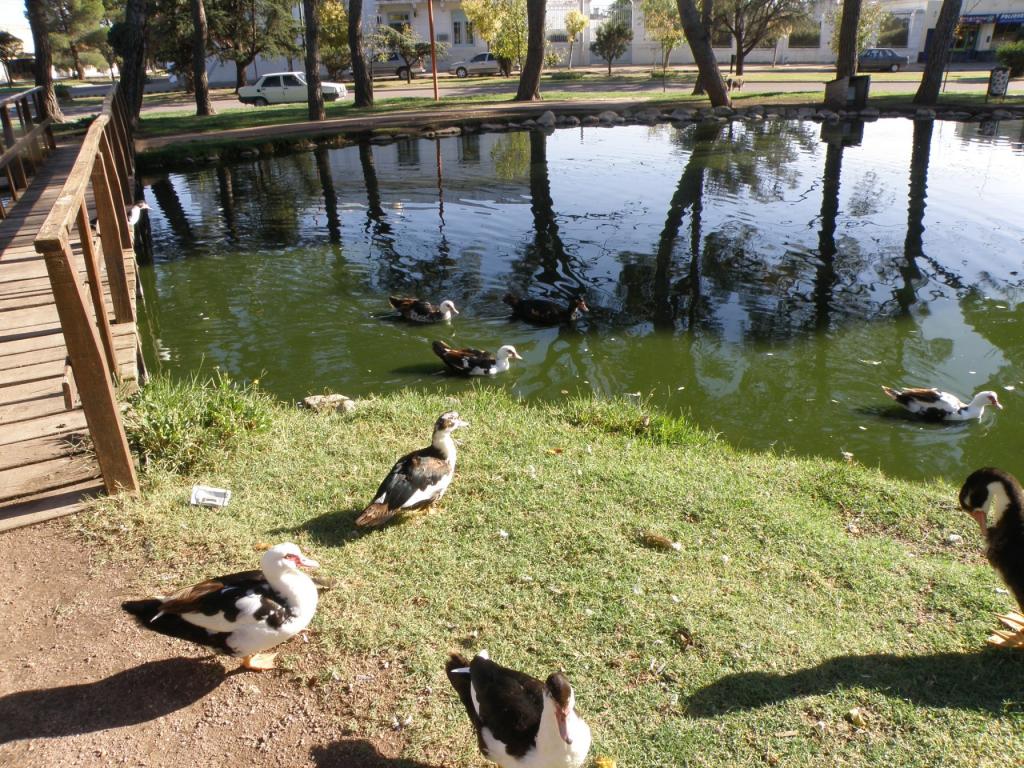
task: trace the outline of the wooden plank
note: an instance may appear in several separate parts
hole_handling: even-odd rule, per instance
[[[36,384],[46,384],[46,390],[45,394],[21,400],[0,403],[0,424],[12,424],[23,421],[27,421],[60,414],[66,411],[63,395],[60,390],[59,383],[56,391],[53,391],[53,380],[47,380],[43,382],[32,382]]]
[[[0,447],[0,470],[9,470],[55,459],[65,457],[76,456],[88,458],[90,455],[84,445],[81,437],[73,436],[58,436],[50,435]]]
[[[99,264],[96,256],[86,208],[84,200],[77,215],[77,227],[80,240],[83,246],[83,258],[88,274],[88,285],[98,332],[103,346],[109,369],[119,373],[109,318],[104,300]]]
[[[131,294],[135,292],[129,290],[124,260],[124,253],[126,242],[122,237],[122,230],[125,226],[123,208],[119,203],[113,187],[116,182],[116,176],[112,176],[109,171],[112,167],[109,151],[106,147],[105,138],[101,136],[100,147],[101,151],[93,166],[92,175],[93,190],[96,197],[96,209],[98,214],[103,257],[114,303],[116,322],[134,321],[134,313],[131,301]]]
[[[102,495],[103,485],[100,480],[94,479],[66,486],[29,497],[5,506],[0,506],[0,531],[9,530],[17,527],[34,524],[80,511],[90,498]]]
[[[62,376],[64,368],[63,361],[49,361],[42,363],[16,367],[0,371],[0,388],[7,385],[30,382],[53,377],[55,370],[58,376]]]
[[[0,470],[0,500],[8,500],[20,498],[50,489],[65,486],[95,477],[96,466],[90,459],[78,456],[56,458],[41,462],[6,470]]]
[[[86,430],[87,424],[85,416],[81,408],[71,411],[65,411],[52,415],[28,421],[0,425],[0,446],[10,445],[24,441],[51,435],[62,435],[71,432],[81,432]],[[60,392],[60,378],[56,378],[56,391]]]

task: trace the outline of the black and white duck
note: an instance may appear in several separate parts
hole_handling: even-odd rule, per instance
[[[367,506],[356,520],[356,524],[361,527],[375,527],[383,525],[401,511],[412,511],[431,506],[442,497],[454,476],[457,452],[455,443],[451,433],[458,428],[470,426],[455,411],[443,413],[435,423],[431,445],[408,454],[399,459],[379,487],[373,501]]]
[[[565,674],[553,673],[543,682],[524,673],[504,667],[490,660],[487,651],[481,651],[470,663],[459,654],[452,654],[446,666],[448,680],[459,696],[476,731],[480,750],[485,757],[502,768],[578,768],[585,761],[591,745],[591,729],[575,711],[575,695]]]
[[[499,348],[496,354],[473,348],[454,348],[442,341],[436,339],[432,344],[433,351],[444,363],[448,369],[459,374],[472,376],[493,375],[510,370],[510,359],[523,360],[513,345],[505,345]]]
[[[206,645],[242,658],[242,667],[255,670],[273,669],[275,653],[266,652],[290,639],[308,626],[316,611],[318,600],[317,585],[300,569],[320,567],[317,562],[305,556],[296,544],[282,543],[268,549],[261,557],[259,570],[241,572],[207,580],[164,597],[124,602],[122,608],[136,617],[142,627],[167,635]]]
[[[907,388],[899,389],[883,386],[885,394],[905,408],[911,413],[931,419],[947,421],[963,421],[980,419],[986,407],[990,405],[998,409],[1003,409],[995,391],[982,391],[975,395],[969,403],[965,403],[953,394],[932,388]]]
[[[135,226],[141,219],[142,212],[151,209],[145,201],[140,200],[128,207],[125,212],[128,224],[130,228]],[[99,221],[98,217],[93,217],[90,221],[90,225],[96,235],[100,233]]]
[[[574,321],[580,317],[582,313],[590,311],[582,295],[570,299],[567,305],[544,299],[522,298],[510,293],[504,296],[503,301],[511,307],[513,316],[530,323],[541,325],[557,325]]]
[[[436,306],[429,302],[412,297],[400,297],[390,296],[389,301],[392,306],[397,309],[402,318],[410,322],[422,324],[428,324],[448,321],[459,312],[451,300],[445,300]]]
[[[959,497],[961,508],[978,523],[986,542],[986,555],[991,565],[1000,575],[1024,612],[1024,491],[1016,478],[1007,472],[994,468],[982,468],[972,473],[963,484]],[[998,630],[988,639],[991,644],[1024,647],[1024,615],[1016,611],[998,617],[1011,631]]]

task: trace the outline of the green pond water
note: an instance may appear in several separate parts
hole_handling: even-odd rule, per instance
[[[994,464],[1024,475],[1024,123],[962,124],[891,120],[831,127],[808,122],[642,127],[477,135],[315,151],[147,178],[153,261],[140,270],[147,300],[148,366],[180,377],[216,366],[241,379],[259,378],[265,388],[288,401],[328,389],[355,397],[410,387],[458,391],[475,384],[441,374],[430,340],[490,349],[513,343],[525,359],[510,372],[475,385],[503,387],[524,398],[554,400],[579,393],[643,397],[668,412],[685,413],[739,447],[840,457],[842,452],[898,476],[960,479],[979,465]],[[937,386],[966,397],[981,389],[996,389],[1006,408],[969,424],[930,424],[902,418],[880,391],[881,384]],[[555,299],[582,292],[593,311],[574,327],[536,328],[511,320],[500,298],[508,291]],[[389,293],[453,300],[462,313],[450,325],[410,326],[389,319]],[[424,440],[436,414],[424,413]]]

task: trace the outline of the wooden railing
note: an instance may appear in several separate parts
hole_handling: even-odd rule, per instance
[[[6,175],[11,203],[16,202],[47,154],[56,148],[52,131],[52,118],[46,113],[43,87],[36,87],[0,99],[0,121],[2,125],[4,150],[0,158],[0,169]],[[19,130],[15,131],[15,124],[11,116],[12,109],[17,113]],[[7,210],[0,200],[0,219],[6,218]]]
[[[91,198],[98,225],[100,246],[109,285],[115,323],[135,323],[132,294],[136,287],[128,284],[124,253],[132,250],[132,234],[129,229],[126,207],[133,197],[134,154],[126,104],[117,85],[105,100],[100,114],[89,127],[77,159],[55,203],[34,241],[35,250],[44,256],[76,384],[107,492],[138,491],[138,483],[114,388],[119,373],[110,319],[104,301],[103,286],[89,207]],[[87,278],[87,288],[83,283],[77,257],[72,245],[72,229],[76,233]]]

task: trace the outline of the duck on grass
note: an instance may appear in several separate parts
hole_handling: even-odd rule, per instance
[[[348,722],[360,737],[395,744],[403,759],[433,765],[482,766],[476,732],[443,667],[453,651],[470,661],[485,648],[505,667],[541,678],[560,669],[573,686],[576,707],[593,733],[589,759],[611,756],[622,766],[730,765],[763,766],[1013,765],[1023,753],[1024,653],[984,645],[998,614],[1019,607],[985,557],[980,529],[957,505],[960,481],[904,482],[853,462],[740,451],[689,423],[636,402],[570,399],[554,404],[522,404],[497,387],[479,386],[457,396],[409,391],[365,400],[351,413],[322,415],[270,403],[263,419],[226,437],[210,419],[168,418],[197,446],[216,439],[209,451],[192,451],[188,468],[159,456],[158,440],[133,433],[132,440],[150,446],[141,499],[101,499],[74,523],[95,540],[110,542],[106,556],[137,568],[141,595],[252,567],[257,541],[291,541],[312,554],[337,584],[321,594],[307,644],[280,644],[278,665],[287,668],[294,656],[324,660],[325,695],[345,700],[359,670],[389,668],[388,701],[411,725],[396,732],[390,711],[359,710]],[[397,457],[422,444],[437,415],[453,411],[474,426],[460,434],[457,476],[444,495],[444,509],[363,533],[354,522]],[[228,511],[190,507],[182,501],[195,481],[230,488],[235,492]],[[198,400],[190,385],[164,385],[162,409]],[[137,398],[132,430],[155,428],[144,388]],[[679,550],[644,547],[636,532],[652,532],[680,545]],[[951,734],[970,734],[970,748],[950,749]],[[203,653],[182,642],[179,653]]]

